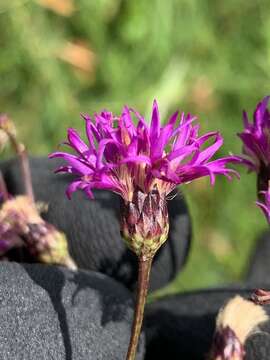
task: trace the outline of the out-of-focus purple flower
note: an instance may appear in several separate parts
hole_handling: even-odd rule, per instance
[[[88,143],[83,141],[75,129],[69,128],[66,144],[76,153],[56,152],[50,155],[51,158],[62,158],[67,164],[58,168],[56,172],[65,172],[75,174],[76,178],[69,186],[67,190],[68,198],[74,190],[82,189],[92,200],[93,196],[92,189],[107,189],[119,194],[125,201],[132,201],[135,189],[139,189],[144,193],[149,194],[155,187],[163,198],[167,195],[178,185],[189,182],[201,177],[209,176],[211,184],[215,184],[215,175],[220,174],[230,179],[233,174],[238,176],[237,172],[226,167],[228,163],[240,161],[238,157],[229,156],[212,161],[213,156],[221,146],[223,142],[222,136],[217,132],[210,132],[199,137],[199,125],[194,125],[195,116],[182,113],[180,117],[176,111],[165,125],[161,126],[157,102],[154,101],[150,126],[138,112],[125,106],[120,116],[115,116],[111,113],[105,111],[94,115],[93,119],[88,116],[84,116]],[[137,120],[135,125],[133,117]]]
[[[76,268],[75,264],[68,253],[68,247],[67,240],[64,234],[56,229],[54,226],[46,222],[41,218],[36,206],[29,197],[22,195],[9,199],[3,202],[0,211],[0,258],[7,257],[8,259],[8,251],[17,248],[26,248],[30,255],[39,262],[50,264],[58,264],[66,266],[72,269]]]
[[[264,200],[260,201],[257,201],[256,203],[258,207],[260,207],[264,214],[269,224],[270,224],[270,189],[269,187],[268,191],[262,191],[261,194],[263,195],[262,198]]]
[[[258,190],[260,191],[268,189],[268,181],[270,178],[270,113],[267,107],[269,102],[270,96],[266,96],[257,106],[253,116],[253,123],[249,122],[247,113],[244,111],[243,115],[244,125],[244,131],[238,135],[241,139],[243,143],[243,162],[250,170],[258,173]]]
[[[227,327],[222,327],[215,332],[213,340],[210,359],[213,360],[244,360],[245,352],[244,347],[235,333],[229,326],[225,326]]]
[[[24,243],[22,239],[12,227],[7,223],[1,223],[0,226],[0,259],[10,250],[15,248],[19,248],[24,246]]]

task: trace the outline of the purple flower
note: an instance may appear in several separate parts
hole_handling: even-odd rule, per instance
[[[163,198],[170,193],[177,185],[187,183],[200,177],[209,176],[212,185],[215,181],[215,176],[219,174],[224,175],[229,179],[234,175],[238,176],[237,172],[226,167],[228,163],[239,162],[239,158],[235,156],[229,156],[215,160],[211,159],[222,145],[223,139],[218,132],[210,132],[199,137],[199,125],[194,125],[195,117],[182,113],[180,117],[177,112],[173,114],[165,125],[161,126],[157,102],[154,101],[150,126],[143,117],[133,109],[124,106],[121,116],[116,116],[109,112],[104,111],[94,115],[93,119],[88,115],[84,117],[88,142],[84,142],[75,129],[69,128],[67,136],[68,140],[65,144],[71,148],[75,154],[64,152],[56,152],[50,155],[50,158],[63,158],[67,164],[57,169],[56,172],[65,172],[75,174],[77,178],[69,185],[66,195],[70,198],[72,192],[82,189],[92,200],[93,196],[92,189],[106,189],[121,195],[125,201],[132,201],[135,189],[139,189],[144,193],[148,194],[156,188]],[[136,118],[136,124],[132,119]]]
[[[268,190],[269,191],[262,191],[261,194],[263,195],[264,199],[263,201],[257,201],[256,203],[258,207],[260,207],[264,214],[269,224],[270,224],[270,186]]]
[[[270,163],[270,114],[267,108],[270,96],[266,96],[257,106],[253,116],[253,123],[249,123],[248,116],[244,110],[243,114],[244,126],[244,131],[238,135],[243,142],[243,152],[247,157],[245,157],[245,163],[251,171],[261,172],[261,167],[269,167]]]

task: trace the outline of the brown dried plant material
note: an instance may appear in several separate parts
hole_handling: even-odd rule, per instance
[[[61,50],[57,55],[57,57],[73,66],[82,71],[88,73],[93,73],[95,69],[96,61],[96,56],[94,52],[85,44],[84,43],[68,42]]]
[[[8,143],[9,139],[7,135],[4,131],[0,129],[0,151],[1,151],[5,148]]]
[[[0,114],[0,151],[4,149],[8,143],[9,142],[9,138],[8,134],[12,134],[12,136],[16,136],[16,131],[15,126],[14,124],[6,114]]]
[[[48,9],[62,16],[68,17],[72,15],[75,9],[75,8],[73,0],[37,0],[38,4],[43,7]]]
[[[48,264],[56,264],[68,267],[74,270],[77,268],[68,251],[68,242],[65,234],[58,230],[52,225],[46,222],[41,218],[35,205],[29,197],[24,195],[20,195],[9,199],[4,202],[0,210],[0,256],[4,256],[10,250],[14,248],[26,247],[29,252],[38,262]]]

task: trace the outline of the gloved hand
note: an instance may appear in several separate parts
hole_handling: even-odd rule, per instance
[[[166,357],[172,359],[187,359],[192,360],[207,359],[206,356],[210,349],[214,333],[217,314],[221,307],[231,298],[238,294],[248,299],[256,288],[262,288],[270,290],[269,263],[270,253],[270,238],[268,230],[259,237],[256,248],[249,262],[247,276],[242,285],[238,285],[217,289],[196,291],[183,294],[165,297],[151,304],[146,307],[145,324],[146,329],[147,351],[145,359],[149,360]],[[256,328],[254,332],[248,338],[245,344],[246,355],[245,360],[266,360],[270,358],[270,322],[269,320]],[[270,305],[266,305],[262,307],[270,317]],[[243,322],[245,323],[247,314],[243,313]]]
[[[2,312],[3,334],[17,331],[17,327],[22,321],[21,310],[16,318],[10,316],[18,306],[17,302],[25,301],[30,307],[30,313],[46,313],[45,318],[51,319],[52,323],[60,322],[54,336],[62,339],[62,345],[55,350],[56,346],[51,344],[52,351],[60,351],[56,358],[70,359],[70,350],[76,359],[89,359],[89,354],[82,351],[91,351],[90,359],[124,359],[130,334],[131,316],[123,316],[128,321],[122,325],[129,327],[125,337],[119,335],[119,324],[112,320],[112,327],[108,331],[108,343],[104,331],[107,326],[106,318],[110,320],[122,313],[128,314],[133,301],[126,291],[127,301],[123,298],[119,301],[114,291],[123,287],[119,284],[108,285],[109,280],[104,281],[104,276],[91,273],[73,273],[57,267],[45,267],[38,265],[21,265],[0,263],[0,276],[4,277],[0,283],[0,295],[3,300],[12,299],[8,312]],[[48,221],[56,225],[68,235],[71,253],[79,267],[100,271],[117,279],[130,288],[134,289],[136,278],[136,258],[126,247],[120,237],[117,215],[119,201],[116,195],[102,191],[95,191],[96,200],[92,201],[86,200],[83,194],[77,193],[72,201],[67,200],[63,191],[69,181],[67,176],[56,176],[51,171],[57,166],[55,161],[44,159],[31,159],[31,166],[36,199],[47,202],[50,209],[45,216]],[[167,358],[174,359],[185,358],[191,360],[204,358],[210,348],[215,326],[215,318],[220,307],[233,295],[238,294],[249,297],[253,290],[247,286],[242,287],[195,292],[167,297],[147,306],[145,324],[147,345],[146,360]],[[168,203],[171,220],[171,229],[169,239],[158,253],[152,271],[152,290],[167,283],[184,264],[189,249],[190,235],[190,222],[183,199],[176,198]],[[261,331],[252,335],[246,342],[246,360],[268,360],[270,347],[268,322],[261,327]],[[9,190],[13,194],[20,194],[23,190],[17,161],[11,160],[1,165]],[[27,338],[22,325],[19,329],[19,337],[25,344],[29,355],[25,359],[42,355],[51,356],[47,345],[43,346],[44,353],[35,351],[43,351],[40,347],[34,350],[34,344]],[[70,317],[76,322],[67,324],[70,308],[70,298],[78,297],[81,289],[82,302],[77,304],[84,309],[78,309],[78,317]],[[73,332],[76,326],[78,333],[87,328],[85,339],[82,333],[82,345],[92,338],[90,346],[83,345],[82,350],[76,342],[69,341],[66,332]],[[39,292],[45,290],[48,295],[40,310],[33,310],[32,302],[39,298]],[[47,339],[39,330],[40,318],[36,319],[38,339],[42,337],[41,344],[52,342],[50,330]],[[101,323],[102,336],[99,342],[93,338],[100,332],[97,328]],[[29,325],[25,325],[31,337],[33,320],[29,320]],[[138,358],[142,358],[143,346],[142,344]],[[16,284],[20,282],[25,285],[25,290]],[[92,293],[99,296],[97,301],[92,298]],[[100,312],[91,306],[93,300]],[[113,344],[110,338],[116,329]],[[13,343],[6,342],[6,351]],[[31,318],[28,312],[23,319]],[[79,291],[72,285],[78,283]],[[80,317],[85,312],[86,321]],[[15,341],[15,337],[10,336],[10,340]],[[15,285],[19,292],[15,292]],[[47,306],[51,306],[47,313]],[[119,351],[114,348],[115,343]],[[121,303],[123,308],[119,309]]]
[[[252,255],[249,264],[247,271],[247,282],[255,286],[258,286],[258,284],[268,284],[267,289],[270,289],[270,264],[269,260],[270,256],[270,235],[269,231],[266,231],[258,238],[255,250]]]
[[[35,264],[21,264],[9,262],[0,262],[0,297],[1,301],[0,320],[0,359],[11,360],[19,359],[26,360],[38,359],[77,360],[114,360],[125,359],[130,336],[133,312],[133,303],[132,294],[122,285],[105,275],[93,272],[79,271],[74,272],[65,268]],[[142,335],[137,359],[142,360],[144,352],[144,336]]]
[[[2,325],[3,333],[11,334],[17,330],[16,341],[26,343],[25,358],[50,357],[54,358],[79,359],[125,359],[132,321],[132,309],[134,305],[130,294],[126,291],[124,296],[122,286],[100,274],[93,273],[73,272],[52,266],[30,265],[1,262],[4,287],[0,291],[1,299],[11,299],[7,311],[3,313]],[[70,253],[80,268],[100,271],[120,281],[131,289],[135,288],[137,276],[137,260],[134,254],[129,251],[120,236],[118,219],[119,199],[117,195],[103,191],[95,191],[95,201],[90,201],[81,193],[74,194],[72,201],[67,200],[64,191],[71,178],[65,175],[56,175],[52,172],[57,166],[57,160],[39,159],[31,159],[30,163],[36,200],[48,203],[48,212],[44,215],[45,219],[66,233],[69,241]],[[190,223],[185,202],[177,197],[169,202],[169,211],[171,215],[171,227],[169,239],[156,257],[152,271],[151,288],[156,289],[167,284],[184,264],[188,253],[190,241]],[[18,161],[14,159],[2,163],[1,168],[10,193],[16,195],[24,192]],[[16,337],[10,336],[2,353],[13,358],[20,357],[20,351],[14,342]],[[14,307],[18,312],[16,320],[25,324],[20,327],[12,317]],[[138,359],[142,358],[144,347],[142,338]],[[21,317],[20,306],[26,310]],[[40,346],[34,346],[33,341],[39,342]],[[81,298],[81,302],[76,303],[76,297]],[[32,312],[36,315],[34,319],[30,316]],[[33,326],[35,330],[35,338],[32,331]],[[15,349],[9,355],[10,348]],[[58,338],[57,343],[51,339]],[[120,334],[123,328],[125,334]]]
[[[137,258],[126,246],[120,235],[119,228],[119,197],[111,192],[101,191],[94,191],[95,201],[88,200],[83,193],[78,192],[74,194],[72,200],[68,200],[65,194],[65,190],[70,181],[70,176],[52,173],[60,163],[56,159],[50,160],[46,158],[31,158],[30,162],[33,184],[36,200],[45,202],[49,205],[48,212],[43,216],[47,221],[53,224],[66,233],[69,243],[70,253],[79,268],[97,271],[108,275],[125,285],[131,290],[135,289],[137,277]],[[169,238],[156,255],[152,269],[151,275],[150,290],[154,290],[166,285],[178,272],[183,266],[187,257],[190,245],[191,228],[189,215],[186,204],[182,196],[178,194],[174,199],[169,201],[170,225]],[[18,160],[14,159],[2,163],[1,167],[9,190],[11,194],[20,194],[24,192]]]

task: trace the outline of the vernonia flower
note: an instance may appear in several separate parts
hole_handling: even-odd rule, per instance
[[[244,163],[250,170],[258,173],[258,191],[266,191],[268,188],[268,181],[270,178],[270,114],[268,108],[267,108],[270,96],[266,96],[262,101],[258,103],[253,116],[253,123],[249,122],[247,113],[243,112],[244,126],[244,131],[238,135],[241,139],[243,143]]]
[[[154,101],[150,126],[143,117],[133,109],[124,106],[121,116],[116,116],[106,111],[94,115],[93,120],[89,115],[84,116],[88,143],[84,142],[75,129],[69,128],[66,143],[75,153],[57,152],[50,155],[51,158],[63,158],[67,164],[58,168],[56,172],[67,172],[76,175],[75,179],[69,186],[67,190],[68,198],[74,190],[82,189],[92,200],[93,196],[92,189],[105,189],[113,191],[121,196],[125,205],[122,221],[122,231],[126,239],[133,239],[127,243],[138,255],[143,251],[152,256],[152,247],[156,249],[166,240],[168,229],[166,198],[177,185],[186,183],[204,176],[209,176],[211,184],[215,183],[215,175],[220,174],[230,179],[233,174],[238,175],[235,171],[226,167],[227,163],[240,161],[238,157],[230,156],[214,160],[210,160],[223,143],[223,139],[218,132],[210,132],[199,137],[199,125],[194,125],[195,116],[175,113],[170,118],[167,124],[161,126],[157,102]],[[144,245],[149,240],[150,249],[146,250]],[[207,146],[208,141],[212,141],[211,145]]]
[[[84,116],[86,128],[87,145],[81,138],[75,129],[68,129],[68,140],[66,144],[76,153],[56,152],[50,155],[51,158],[63,158],[67,163],[55,171],[71,173],[76,176],[75,180],[70,184],[67,190],[68,198],[76,189],[82,189],[92,200],[93,196],[92,189],[104,189],[113,191],[122,197],[121,223],[121,232],[129,248],[137,254],[139,261],[137,298],[131,338],[127,355],[127,360],[134,360],[141,328],[152,260],[157,250],[167,239],[169,228],[167,204],[167,197],[177,185],[186,183],[204,176],[209,176],[211,184],[214,184],[216,174],[222,174],[229,178],[234,174],[239,175],[233,170],[226,168],[227,163],[240,161],[238,157],[230,156],[215,160],[210,160],[223,143],[221,135],[217,132],[211,132],[199,137],[199,125],[192,125],[196,117],[182,113],[180,117],[177,112],[172,115],[167,124],[161,126],[157,102],[154,101],[150,126],[146,123],[145,119],[136,111],[125,106],[120,117],[106,111],[94,115],[93,119],[88,116]],[[212,145],[206,146],[207,140],[212,140]]]

